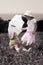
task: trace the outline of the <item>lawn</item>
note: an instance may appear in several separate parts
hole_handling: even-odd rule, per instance
[[[30,52],[26,52],[22,51],[18,53],[16,51],[12,49],[12,51],[9,47],[9,38],[7,33],[3,33],[5,34],[1,33],[0,36],[0,65],[43,65],[43,33],[36,33],[36,42],[33,46],[32,44],[32,50],[31,48]]]

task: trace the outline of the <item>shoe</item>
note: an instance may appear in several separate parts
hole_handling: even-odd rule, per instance
[[[30,47],[27,51],[29,52],[31,49]]]
[[[24,48],[21,50],[28,52],[32,49],[30,47],[28,50]]]
[[[24,51],[27,51],[27,49],[25,48],[21,49]]]

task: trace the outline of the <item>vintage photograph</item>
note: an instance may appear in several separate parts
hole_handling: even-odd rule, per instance
[[[38,1],[34,0],[30,1],[32,0],[0,0],[0,65],[43,65],[43,7],[42,9],[43,5],[43,0],[36,0]]]

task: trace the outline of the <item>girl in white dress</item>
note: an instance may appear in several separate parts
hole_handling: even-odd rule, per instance
[[[27,23],[28,25],[27,29],[26,27],[27,30],[23,36],[21,38],[22,44],[25,44],[26,42],[26,46],[30,45],[29,46],[33,43],[35,43],[35,34],[36,28],[35,27],[36,23],[36,19],[34,18],[30,20],[29,19]],[[27,10],[25,14],[27,16],[31,16],[30,13],[29,15]],[[28,49],[30,50],[29,47]]]

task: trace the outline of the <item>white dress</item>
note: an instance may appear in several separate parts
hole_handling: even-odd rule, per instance
[[[26,46],[27,45],[32,45],[30,44],[35,43],[35,34],[33,34],[34,28],[35,30],[35,26],[36,20],[34,19],[33,18],[30,22],[29,19],[27,25],[28,23],[28,25],[26,33],[21,37],[21,39],[22,43],[27,42]]]

